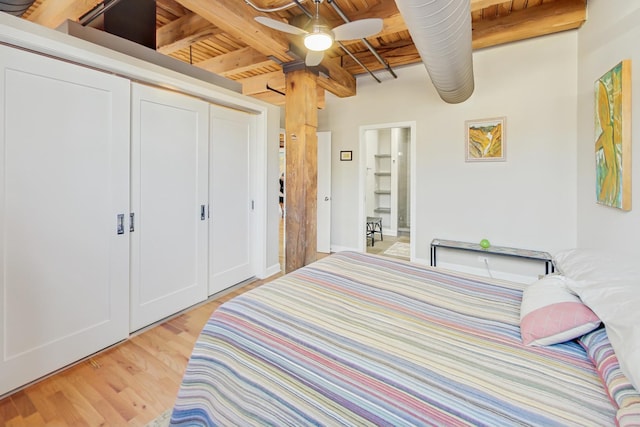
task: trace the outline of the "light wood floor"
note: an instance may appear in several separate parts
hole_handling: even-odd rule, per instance
[[[376,234],[374,243],[372,246],[369,238],[366,251],[368,253],[387,256],[384,252],[392,246],[396,242],[410,243],[410,234],[408,233],[399,232],[397,237],[395,236],[383,236],[384,240],[380,240],[379,234]],[[407,260],[407,258],[390,256],[396,258]]]
[[[128,340],[0,400],[0,426],[13,427],[21,426],[143,426],[173,406],[181,380],[194,344],[202,328],[211,314],[219,305],[233,297],[274,278],[264,281],[258,281],[236,288],[226,295],[201,305],[159,325],[145,331]]]

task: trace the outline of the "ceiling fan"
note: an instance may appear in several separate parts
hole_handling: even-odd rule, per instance
[[[324,56],[324,52],[331,47],[334,41],[340,41],[366,38],[381,31],[383,26],[383,19],[375,18],[370,18],[353,21],[340,25],[332,29],[327,25],[325,20],[319,15],[319,7],[323,0],[314,0],[316,7],[315,14],[303,28],[301,28],[277,20],[262,16],[255,17],[256,21],[273,29],[295,35],[304,36],[304,44],[308,51],[305,60],[306,66],[314,66],[319,65]]]

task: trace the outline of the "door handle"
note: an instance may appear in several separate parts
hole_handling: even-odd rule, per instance
[[[117,234],[119,235],[124,234],[124,214],[117,214]]]
[[[130,232],[134,232],[135,230],[135,213],[131,212],[133,213],[130,213],[130,225],[129,230]]]
[[[329,197],[327,196],[325,196],[324,201],[329,201]]]

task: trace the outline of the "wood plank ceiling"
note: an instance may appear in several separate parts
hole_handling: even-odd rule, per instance
[[[259,13],[242,0],[156,0],[157,51],[242,83],[244,93],[277,105],[285,105],[285,81],[282,65],[299,59],[292,51],[289,36],[259,24],[253,18],[260,15],[289,22],[303,13],[298,5],[275,13]],[[392,75],[387,69],[420,62],[420,58],[405,24],[393,0],[334,0],[349,20],[375,17],[384,19],[383,31],[367,40],[385,62],[381,63],[361,40],[343,42],[344,49],[336,43],[325,55],[322,65],[325,69],[318,79],[319,93],[318,104],[322,108],[325,89],[341,97],[356,95],[355,76],[369,72],[351,58],[352,54],[384,83]],[[586,20],[586,0],[470,0],[474,50],[577,28]],[[94,0],[36,0],[23,18],[54,29],[67,19],[75,21],[102,2]],[[345,23],[327,0],[320,5],[320,14],[328,20],[331,27]],[[273,8],[287,4],[291,0],[250,0],[259,8]],[[312,0],[302,0],[301,4],[309,10],[315,9]]]

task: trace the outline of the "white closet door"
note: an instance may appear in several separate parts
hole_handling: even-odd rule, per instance
[[[131,327],[132,332],[207,298],[207,223],[206,218],[208,166],[208,103],[191,97],[151,87],[136,84],[132,85],[132,210],[135,215],[135,228],[131,235],[132,246]],[[203,205],[205,209],[204,219],[200,216]]]
[[[210,197],[211,210],[209,242],[210,246],[210,264],[209,295],[213,294],[254,276],[251,253],[253,203],[251,198],[250,143],[252,137],[252,116],[246,113],[215,106],[210,106]]]
[[[128,308],[129,242],[127,233],[117,235],[117,215],[127,213],[129,208],[129,82],[118,77],[5,46],[0,46],[0,222],[0,395],[126,338],[128,334]]]

